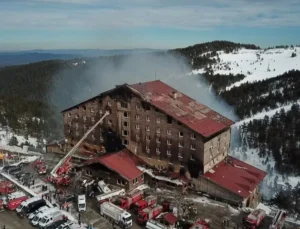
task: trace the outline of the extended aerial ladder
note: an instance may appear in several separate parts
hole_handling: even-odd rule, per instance
[[[53,169],[50,173],[50,177],[48,179],[51,181],[56,181],[60,180],[61,176],[66,175],[69,171],[71,168],[70,161],[72,157],[77,150],[80,145],[88,136],[101,122],[102,124],[103,119],[110,114],[109,111],[106,111],[105,113],[97,123],[88,130],[85,134],[70,151],[63,157]]]

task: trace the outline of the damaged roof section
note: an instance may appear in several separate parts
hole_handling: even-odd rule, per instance
[[[151,104],[166,114],[172,117],[176,120],[182,123],[194,131],[200,134],[205,137],[210,137],[210,136],[230,127],[234,122],[230,120],[193,99],[182,93],[177,91],[173,88],[159,80],[147,82],[130,85],[127,86],[134,92],[139,94],[143,99]]]
[[[267,174],[267,173],[246,163],[239,160],[230,156],[227,159],[221,162],[215,167],[204,174],[204,177],[223,187],[240,196],[244,198],[247,198],[263,180]]]
[[[114,153],[109,153],[96,158],[91,159],[87,161],[83,164],[83,166],[87,165],[96,164],[98,163],[103,165],[109,169],[115,172],[127,180],[130,181],[142,175],[143,173],[142,171],[137,168],[138,161],[133,157],[135,156],[130,153],[125,148],[124,150]]]
[[[234,122],[193,99],[159,80],[129,85],[127,84],[120,85],[115,88],[102,93],[97,96],[76,105],[68,108],[61,112],[65,112],[87,102],[100,97],[115,90],[122,87],[130,89],[134,93],[142,99],[173,118],[202,136],[207,138],[231,126]]]

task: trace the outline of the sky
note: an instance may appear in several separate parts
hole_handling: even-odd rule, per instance
[[[0,51],[42,49],[92,49],[96,48],[103,49],[120,49],[143,48],[168,49],[182,47],[204,42],[216,40],[226,40],[243,43],[251,43],[265,47],[286,44],[300,44],[300,0],[295,0],[0,0]]]

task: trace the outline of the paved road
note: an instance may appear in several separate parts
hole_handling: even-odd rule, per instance
[[[0,228],[3,228],[3,225],[5,225],[5,228],[8,229],[32,229],[35,227],[32,227],[29,223],[27,218],[21,219],[21,218],[17,216],[16,212],[12,211],[2,211],[4,212],[0,212]]]

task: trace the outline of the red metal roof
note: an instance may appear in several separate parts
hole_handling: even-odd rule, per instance
[[[95,158],[92,159],[85,162],[84,165],[88,165],[92,164],[99,163],[103,165],[109,169],[117,173],[124,178],[128,180],[132,180],[136,178],[141,175],[142,175],[142,171],[139,170],[136,166],[136,160],[130,155],[131,153],[126,150],[123,150],[118,152],[114,153],[105,154],[105,155]]]
[[[130,85],[128,87],[141,96],[147,101],[157,108],[173,118],[189,127],[189,128],[205,137],[208,137],[226,128],[229,128],[234,122],[228,119],[204,105],[198,102],[168,85],[159,80]],[[177,93],[177,97],[175,100],[172,93],[176,91]]]
[[[246,199],[251,193],[262,181],[267,174],[267,173],[235,158],[229,156],[228,159],[221,162],[211,170],[205,173],[204,176],[209,179],[221,186]]]

